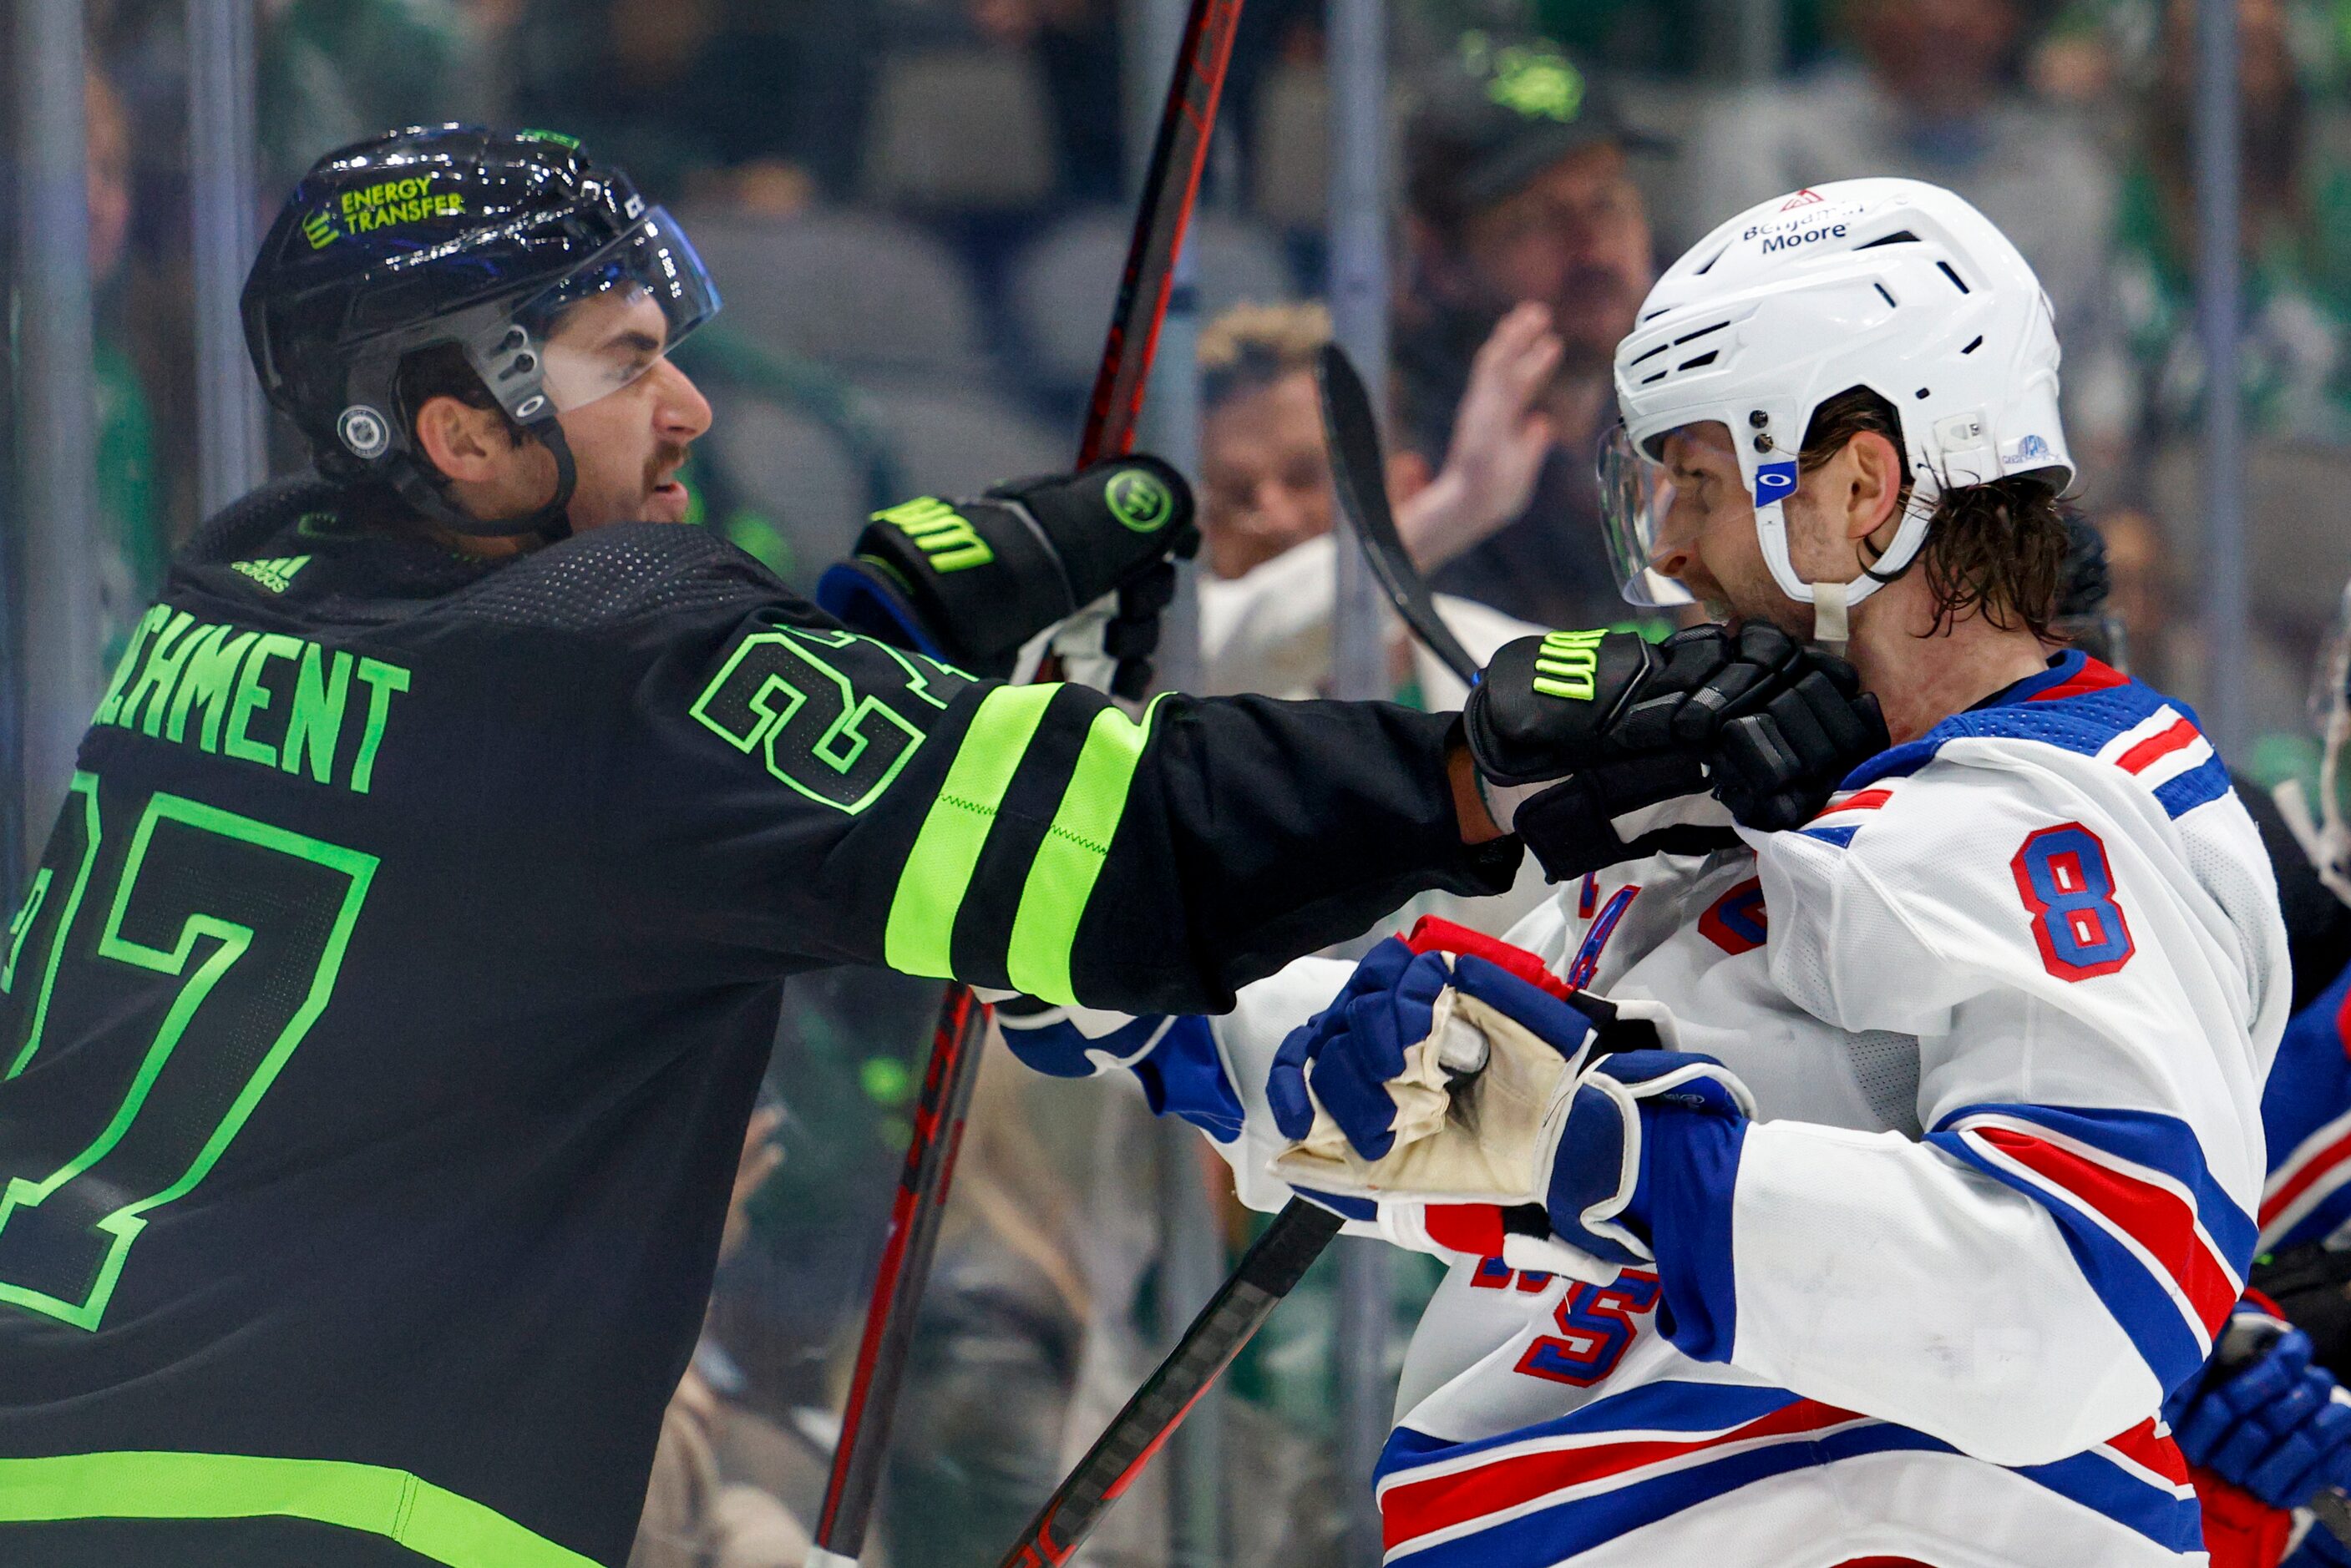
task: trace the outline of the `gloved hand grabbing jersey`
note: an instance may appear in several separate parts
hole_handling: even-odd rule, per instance
[[[1653,1168],[1667,1162],[1656,1148],[1686,1141],[1700,1165],[1729,1169],[1753,1103],[1743,1085],[1710,1057],[1656,1048],[1605,1053],[1610,1039],[1625,1040],[1642,1023],[1604,1002],[1468,955],[1418,954],[1393,940],[1373,951],[1330,1008],[1285,1040],[1268,1078],[1268,1105],[1292,1147],[1274,1162],[1274,1172],[1303,1189],[1431,1207],[1430,1235],[1462,1234],[1461,1205],[1497,1209],[1485,1228],[1509,1262],[1605,1284],[1625,1265],[1652,1262]],[[1476,1058],[1459,1036],[1467,1032],[1486,1048],[1483,1070],[1448,1082],[1432,1054],[1455,1061]]]
[[[1558,633],[1516,640],[1499,650],[1468,701],[1463,722],[1490,811],[1502,829],[1522,836],[1552,880],[1564,880],[1635,856],[1662,851],[1698,851],[1731,844],[1730,819],[1770,830],[1796,826],[1814,815],[1846,771],[1887,743],[1875,700],[1859,694],[1857,676],[1844,662],[1807,649],[1772,626],[1754,622],[1733,634],[1718,626],[1693,627],[1656,646],[1630,632]]]
[[[1179,472],[1155,457],[1137,455],[1095,464],[1074,475],[1050,476],[997,487],[977,501],[921,497],[878,514],[858,539],[854,558],[830,567],[817,586],[817,602],[851,629],[927,653],[976,674],[1013,676],[1017,657],[1050,628],[1061,628],[1050,649],[1072,660],[1091,654],[1116,669],[1109,687],[1117,696],[1138,697],[1148,685],[1160,615],[1173,597],[1175,556],[1188,556],[1198,546],[1192,494]]]

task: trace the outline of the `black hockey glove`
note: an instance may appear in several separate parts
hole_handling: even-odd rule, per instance
[[[2351,1380],[2351,1253],[2313,1242],[2277,1253],[2256,1257],[2249,1284],[2273,1300],[2287,1319],[2309,1335],[2314,1345],[2314,1359],[2342,1381]]]
[[[1725,716],[1775,689],[1773,671],[1742,657],[1737,643],[1718,626],[1687,629],[1659,645],[1627,631],[1561,632],[1517,639],[1499,650],[1468,699],[1463,722],[1490,811],[1500,826],[1523,837],[1552,880],[1564,880],[1635,856],[1665,850],[1700,852],[1736,842],[1726,814],[1709,798],[1702,761]]]
[[[1156,458],[1138,455],[1095,464],[1074,475],[1049,476],[996,487],[977,501],[921,497],[876,514],[857,543],[855,557],[829,568],[818,585],[817,602],[850,628],[925,652],[977,675],[1010,676],[1021,649],[1049,629],[1084,613],[1089,636],[1116,669],[1113,688],[1121,696],[1138,696],[1148,684],[1160,614],[1173,596],[1175,556],[1193,554],[1198,540],[1190,490],[1179,472]]]
[[[1766,688],[1734,706],[1704,756],[1713,791],[1740,825],[1768,832],[1797,828],[1819,813],[1841,781],[1858,764],[1886,749],[1890,742],[1876,697],[1861,692],[1858,673],[1845,661],[1802,647],[1770,626],[1750,626],[1740,631],[1740,649],[1769,669]]]

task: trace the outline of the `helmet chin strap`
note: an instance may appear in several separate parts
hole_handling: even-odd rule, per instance
[[[1818,581],[1807,584],[1813,607],[1813,640],[1834,657],[1844,658],[1851,633],[1851,615],[1854,604],[1906,574],[1924,542],[1924,528],[1898,530],[1893,545],[1874,566],[1865,566],[1858,577],[1844,581]]]
[[[1844,658],[1850,637],[1850,582],[1819,581],[1810,585],[1813,606],[1813,641],[1834,657]]]

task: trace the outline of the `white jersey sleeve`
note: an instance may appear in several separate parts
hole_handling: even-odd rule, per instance
[[[1264,1211],[1278,1211],[1294,1194],[1290,1187],[1271,1174],[1269,1165],[1288,1145],[1274,1125],[1265,1092],[1274,1056],[1286,1036],[1328,1005],[1344,986],[1356,966],[1344,961],[1308,957],[1293,961],[1267,978],[1240,989],[1234,1010],[1211,1021],[1211,1029],[1228,1077],[1245,1113],[1238,1137],[1215,1147],[1233,1169],[1237,1195],[1247,1207]]]
[[[2011,708],[1980,727],[1947,723],[1930,742],[1889,752],[1805,830],[1752,836],[1770,924],[1771,982],[1802,1009],[1840,1030],[1917,1037],[1921,1141],[1792,1121],[1761,1121],[1745,1129],[1715,1242],[1687,1251],[1719,1332],[1708,1355],[1813,1398],[1912,1427],[1996,1464],[2048,1463],[2143,1420],[2202,1363],[2250,1265],[2263,1161],[2258,1094],[2288,1005],[2282,928],[2259,839],[2208,744],[2168,706],[2074,735],[2038,733],[2061,715]]]

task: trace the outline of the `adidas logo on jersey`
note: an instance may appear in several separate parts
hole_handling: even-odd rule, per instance
[[[296,576],[312,558],[308,555],[289,557],[266,558],[231,563],[232,568],[246,575],[274,594],[284,594]]]

